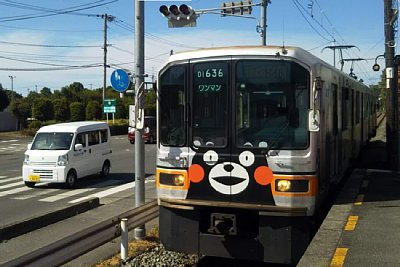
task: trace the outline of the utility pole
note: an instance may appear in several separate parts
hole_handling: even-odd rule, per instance
[[[107,22],[112,22],[114,19],[114,17],[110,15],[105,14],[100,16],[104,19],[104,41],[103,48],[104,52],[103,69],[103,105],[104,107],[104,102],[107,97],[106,89],[107,73]],[[107,114],[107,120],[108,118],[108,112]]]
[[[392,0],[384,0],[384,21],[385,43],[385,53],[386,75],[386,87],[390,93],[387,94],[386,105],[387,119],[386,124],[387,146],[387,158],[390,164],[391,170],[399,170],[399,140],[400,136],[399,132],[399,128],[397,124],[397,90],[394,77],[394,66],[395,42],[393,25],[394,25],[397,19],[397,14],[394,16]]]
[[[136,118],[135,141],[135,207],[143,206],[145,197],[144,194],[144,187],[145,185],[144,181],[145,173],[144,169],[145,165],[144,160],[145,156],[143,136],[144,129],[144,76],[145,78],[144,69],[144,5],[145,1],[141,0],[135,0],[135,9],[134,20],[135,30],[135,61],[136,67],[135,74],[135,107],[136,111],[135,114]],[[135,239],[143,239],[145,236],[145,225],[142,225],[134,229]]]
[[[11,89],[12,93],[11,96],[11,100],[15,99],[14,98],[13,83],[14,78],[16,78],[16,76],[9,75],[9,77],[11,80]]]
[[[266,44],[266,37],[267,19],[267,7],[268,3],[271,3],[270,0],[262,0],[261,5],[261,37],[262,45],[265,46]]]

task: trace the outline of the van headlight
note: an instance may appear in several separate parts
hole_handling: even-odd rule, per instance
[[[62,155],[58,157],[57,165],[60,166],[66,166],[68,163],[68,155],[66,154],[64,155]]]
[[[26,156],[24,158],[23,165],[29,165],[29,155],[25,155],[27,154],[23,155]]]

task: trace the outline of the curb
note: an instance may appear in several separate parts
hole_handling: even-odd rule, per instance
[[[331,260],[334,254],[343,231],[344,226],[351,211],[362,181],[365,175],[365,170],[361,169],[355,169],[341,190],[340,193],[320,227],[318,231],[313,238],[307,249],[296,267],[323,266],[331,266]]]
[[[66,207],[66,208],[40,215],[36,217],[26,219],[26,220],[2,227],[0,229],[0,242],[16,237],[46,226],[65,219],[87,211],[98,207],[100,204],[99,198],[92,198],[85,201]]]

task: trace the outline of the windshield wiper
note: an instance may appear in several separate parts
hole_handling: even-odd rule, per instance
[[[289,125],[289,121],[286,122],[286,123],[282,125],[278,132],[272,139],[271,144],[268,144],[266,148],[261,151],[262,154],[265,155],[276,145],[282,136],[284,132],[288,127]]]

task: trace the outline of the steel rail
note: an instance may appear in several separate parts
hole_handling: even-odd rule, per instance
[[[120,226],[120,222],[123,217],[128,219],[127,225],[129,230],[137,227],[159,216],[159,210],[156,199],[144,205],[123,213],[110,219],[106,220],[88,228],[57,241],[44,247],[7,262],[1,266],[7,267],[10,266],[36,266],[40,267],[45,266],[59,266],[68,262],[120,236],[121,231]]]

